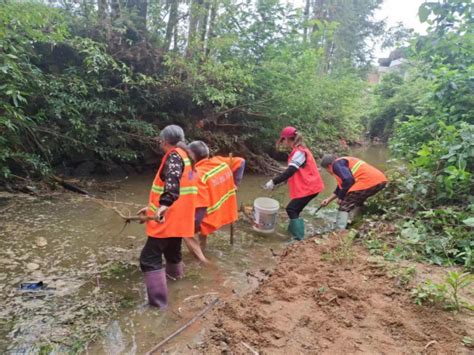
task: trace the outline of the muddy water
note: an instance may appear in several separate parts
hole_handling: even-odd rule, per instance
[[[92,354],[139,354],[146,351],[191,318],[216,296],[223,299],[244,293],[256,286],[258,279],[275,264],[274,254],[279,252],[287,238],[284,233],[284,217],[280,218],[281,226],[275,235],[260,235],[252,231],[245,219],[238,222],[235,229],[235,243],[232,247],[229,242],[229,229],[224,229],[210,237],[207,254],[214,264],[204,269],[184,250],[187,277],[177,282],[170,282],[170,309],[164,313],[146,307],[146,294],[137,262],[140,250],[144,243],[143,225],[130,224],[122,232],[123,222],[115,212],[88,199],[72,194],[60,194],[48,198],[20,197],[13,199],[0,199],[0,237],[0,352],[23,353],[56,350],[62,352],[81,348],[88,338],[87,351]],[[117,183],[118,188],[100,195],[110,200],[127,201],[130,205],[114,204],[124,213],[133,213],[146,201],[152,175],[130,177]],[[238,191],[239,201],[249,206],[257,196],[271,196],[284,205],[288,200],[285,186],[271,193],[262,191],[260,187],[269,177],[247,175]],[[302,214],[308,223],[309,233],[326,228],[335,211],[330,208],[313,215],[319,201],[330,193],[336,184],[324,171],[323,174],[327,189]],[[386,148],[378,146],[358,149],[351,153],[383,169],[387,156]],[[168,350],[186,352],[188,343],[199,341],[201,330],[195,325],[169,345]],[[20,283],[43,281],[47,288],[33,292],[19,290]]]

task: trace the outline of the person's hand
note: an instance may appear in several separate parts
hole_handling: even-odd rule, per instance
[[[160,223],[163,223],[165,219],[165,214],[167,210],[170,207],[162,205],[157,209],[157,210],[154,216],[154,220]]]
[[[321,203],[321,206],[324,207],[326,207],[331,201],[331,199],[329,198],[324,199]]]
[[[275,183],[274,185],[273,180],[271,180],[267,182],[263,187],[263,189],[267,190],[271,190],[275,187]]]
[[[338,199],[337,202],[340,206],[341,205],[343,201],[342,199]]]
[[[146,221],[146,212],[147,214],[148,207],[145,207],[141,209],[136,213],[140,218],[141,216],[141,219],[139,223],[142,224]]]

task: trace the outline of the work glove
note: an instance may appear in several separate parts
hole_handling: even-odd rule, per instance
[[[162,205],[160,206],[159,206],[154,216],[155,221],[160,222],[158,223],[163,223],[165,220],[165,214],[167,210],[170,207]]]
[[[275,185],[273,181],[274,180],[271,180],[267,182],[263,187],[263,189],[268,190],[272,190],[275,186]]]

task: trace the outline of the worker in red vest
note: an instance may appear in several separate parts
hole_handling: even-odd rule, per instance
[[[339,204],[339,208],[336,219],[336,229],[345,229],[348,223],[349,213],[356,208],[361,208],[366,199],[375,194],[384,188],[388,181],[386,177],[381,171],[367,163],[355,157],[344,157],[338,158],[334,155],[328,154],[323,156],[320,165],[336,178],[337,184],[337,188],[331,196],[322,201],[322,206],[326,206],[333,200],[338,199]]]
[[[237,221],[238,217],[238,210],[236,193],[236,189],[242,178],[245,165],[245,159],[237,157],[224,157],[220,156],[210,157],[209,148],[203,141],[194,141],[188,146],[196,163],[195,169],[198,175],[198,193],[195,228],[197,234],[199,232],[199,239],[202,250],[206,247],[208,235],[214,232],[223,226]]]
[[[304,239],[304,220],[299,217],[304,207],[324,189],[324,183],[320,176],[316,162],[311,152],[305,145],[302,137],[294,127],[288,126],[281,131],[280,138],[277,142],[277,146],[282,145],[291,151],[288,160],[288,167],[283,173],[269,181],[264,186],[265,189],[272,189],[277,185],[287,181],[288,183],[291,200],[287,206],[286,211],[290,219],[288,230],[295,241]]]
[[[167,307],[168,301],[168,292],[166,276],[176,280],[184,276],[181,250],[182,238],[194,238],[194,228],[195,208],[198,192],[196,174],[193,170],[192,161],[186,144],[183,130],[179,126],[169,125],[162,130],[159,137],[160,144],[165,153],[151,188],[148,205],[138,212],[146,222],[147,241],[140,255],[140,266],[145,278],[149,304],[163,309]],[[166,262],[164,269],[162,263],[162,255]]]

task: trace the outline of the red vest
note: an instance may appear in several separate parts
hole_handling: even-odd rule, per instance
[[[379,170],[367,163],[357,158],[351,157],[342,157],[336,160],[344,159],[348,161],[349,167],[354,178],[355,182],[350,188],[347,192],[365,190],[377,185],[383,182],[387,182],[388,180],[384,174]],[[339,188],[342,188],[342,181],[332,170],[332,165],[328,171],[336,178]]]
[[[232,171],[227,163],[218,158],[211,158],[199,161],[196,165],[196,170],[198,174],[198,183],[199,193],[197,207],[207,207],[206,215],[202,221],[201,226],[201,234],[208,235],[225,225],[236,221],[238,217],[236,191],[234,184]]]
[[[324,184],[318,170],[316,162],[310,150],[302,146],[299,146],[294,148],[288,159],[288,163],[290,163],[292,158],[297,151],[303,151],[306,156],[306,161],[303,167],[300,167],[297,171],[288,181],[291,199],[301,198],[321,192],[324,188]]]
[[[163,158],[159,169],[154,180],[150,193],[147,212],[147,216],[153,217],[159,205],[159,199],[164,190],[164,181],[160,179],[160,174],[169,155],[172,151],[178,153],[183,160],[185,167],[180,182],[180,196],[168,209],[165,214],[165,221],[161,223],[151,220],[146,222],[146,232],[148,236],[158,238],[181,237],[194,237],[194,224],[196,203],[198,191],[196,173],[192,171],[191,163],[185,151],[179,148],[175,148],[167,152]]]

